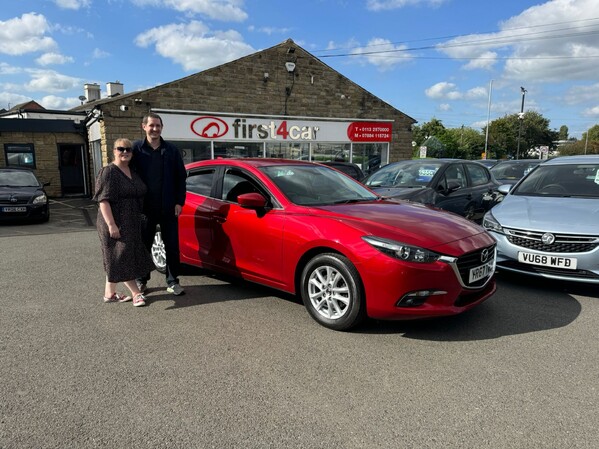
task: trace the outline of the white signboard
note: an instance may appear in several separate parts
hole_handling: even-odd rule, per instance
[[[162,137],[167,140],[261,141],[298,142],[326,141],[337,142],[391,142],[392,128],[392,121],[328,121],[289,119],[278,117],[225,116],[202,114],[188,114],[166,113],[159,110],[164,126]]]

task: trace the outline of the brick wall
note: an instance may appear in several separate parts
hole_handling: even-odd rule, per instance
[[[392,141],[390,147],[390,161],[412,158],[412,137],[411,126],[414,120],[370,93],[319,60],[291,41],[286,41],[276,46],[223,65],[144,91],[115,98],[102,104],[104,117],[103,128],[103,149],[107,161],[113,141],[120,136],[134,140],[143,137],[141,118],[150,108],[247,114],[276,115],[362,119],[381,119],[394,120]],[[285,63],[290,61],[297,65],[292,75],[285,69]],[[127,111],[120,111],[121,104],[130,107]],[[269,74],[268,81],[264,81],[264,72]],[[290,48],[294,49],[294,53],[289,53]]]

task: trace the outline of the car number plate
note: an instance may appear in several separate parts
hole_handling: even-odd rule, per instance
[[[3,207],[2,210],[4,212],[26,212],[27,210],[27,208],[22,206],[6,206],[8,207]]]
[[[534,265],[539,265],[560,268],[576,270],[577,266],[577,258],[572,258],[540,254],[522,252],[518,252],[518,261],[522,263]]]
[[[493,273],[495,269],[495,259],[486,263],[480,266],[470,269],[469,276],[469,284],[477,281],[488,276],[488,275]]]

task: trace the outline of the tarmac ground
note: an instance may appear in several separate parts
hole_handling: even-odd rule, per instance
[[[0,237],[27,235],[34,235],[70,232],[86,231],[95,229],[96,218],[98,209],[96,203],[89,198],[70,198],[54,198],[50,199],[50,218],[48,222],[44,223],[36,223],[14,222],[0,223]]]

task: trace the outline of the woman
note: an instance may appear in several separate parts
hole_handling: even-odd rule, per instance
[[[96,182],[96,193],[93,199],[99,203],[97,227],[101,243],[106,280],[103,302],[124,302],[132,300],[135,307],[144,306],[146,299],[137,286],[135,279],[145,275],[155,268],[150,255],[143,243],[141,235],[141,219],[143,199],[147,189],[140,177],[130,169],[129,164],[132,157],[132,143],[129,139],[119,138],[113,144],[113,162],[100,170]],[[131,292],[131,296],[125,296],[115,291],[118,282],[123,282]]]

